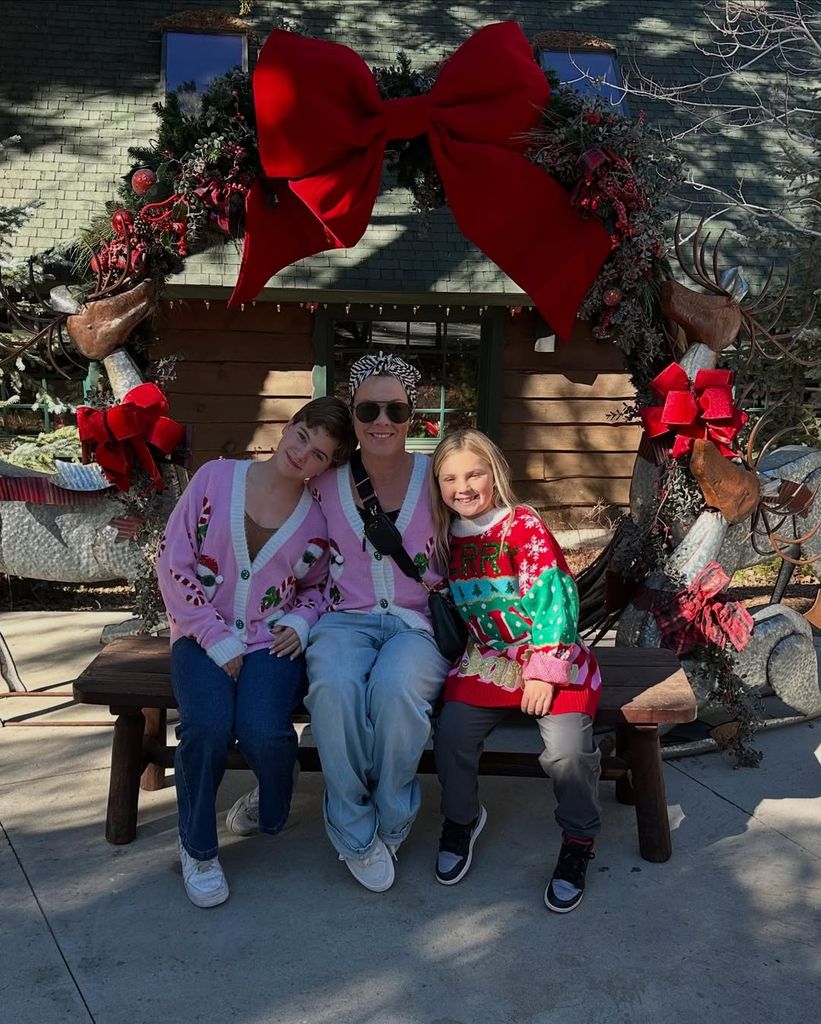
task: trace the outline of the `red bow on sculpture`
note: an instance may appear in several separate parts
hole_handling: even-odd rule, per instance
[[[693,383],[679,363],[671,363],[651,381],[651,387],[664,401],[664,405],[644,407],[640,413],[647,434],[652,440],[670,432],[676,435],[669,454],[674,458],[692,451],[694,439],[705,438],[713,441],[725,457],[732,457],[738,454],[732,446],[739,432],[748,419],[747,414],[733,404],[732,387],[733,373],[728,370],[699,370]]]
[[[670,603],[656,613],[656,621],[668,646],[680,655],[696,646],[711,644],[724,648],[729,641],[736,650],[741,651],[747,646],[754,627],[753,617],[740,602],[730,600],[728,595],[721,592],[731,579],[718,562],[712,561],[701,570],[687,589],[675,595]]]
[[[144,383],[134,388],[125,395],[122,402],[105,410],[77,407],[77,424],[81,441],[91,452],[108,479],[121,491],[129,490],[131,474],[135,461],[149,474],[156,489],[161,492],[164,485],[160,472],[147,446],[151,445],[166,455],[170,455],[184,437],[186,431],[182,425],[165,415],[170,410],[163,392],[153,383]]]
[[[247,196],[245,242],[241,269],[230,305],[252,300],[272,275],[293,262],[325,250],[354,246],[365,233],[379,188],[386,142],[426,134],[454,217],[462,232],[529,294],[558,335],[569,338],[578,306],[610,250],[610,238],[601,223],[572,207],[567,192],[542,169],[525,158],[529,133],[537,126],[551,91],[518,24],[508,22],[485,27],[464,43],[442,67],[429,94],[382,101],[371,70],[353,50],[339,44],[310,39],[279,30],[272,31],[260,54],[253,81],[260,160],[269,181],[257,180]]]

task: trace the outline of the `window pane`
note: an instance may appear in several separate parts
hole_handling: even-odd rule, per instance
[[[447,429],[476,425],[479,400],[478,387],[480,328],[478,324],[456,324],[445,322],[380,321],[376,322],[337,322],[335,329],[334,394],[347,401],[347,381],[352,363],[367,351],[392,351],[418,368],[422,376],[417,395],[416,409],[409,431],[409,448],[416,450],[431,450]]]
[[[543,68],[551,68],[556,72],[561,83],[572,87],[579,94],[600,94],[613,103],[615,109],[622,111],[624,107],[621,90],[622,80],[614,55],[607,52],[576,52],[542,51],[539,58]],[[585,73],[595,78],[603,78],[604,82],[598,85],[583,77]]]
[[[166,74],[166,91],[173,92],[184,84],[194,83],[197,92],[204,92],[213,78],[220,76],[237,67],[242,68],[244,37],[240,35],[218,35],[169,32],[165,34]]]

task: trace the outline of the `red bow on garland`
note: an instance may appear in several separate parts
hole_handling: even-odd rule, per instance
[[[679,363],[671,363],[651,381],[651,387],[664,401],[664,405],[644,407],[640,413],[647,434],[652,440],[670,432],[676,435],[670,453],[673,458],[691,452],[695,438],[711,439],[727,458],[738,454],[732,446],[739,432],[748,419],[747,414],[733,404],[732,387],[733,373],[728,370],[699,370],[693,383]]]
[[[160,472],[147,446],[151,445],[165,455],[170,455],[185,436],[185,427],[166,415],[170,406],[162,391],[154,383],[144,383],[134,388],[125,395],[122,402],[105,410],[77,407],[77,422],[80,438],[86,451],[86,446],[107,477],[119,491],[129,490],[131,474],[135,461],[149,474],[156,489],[160,492],[164,486]]]
[[[668,646],[680,655],[696,646],[711,644],[724,648],[729,641],[736,650],[741,651],[747,646],[754,627],[752,616],[740,602],[730,600],[728,595],[721,592],[731,579],[718,562],[712,561],[701,570],[687,589],[675,595],[669,603],[655,612],[656,621]]]
[[[275,30],[265,43],[252,79],[260,159],[269,181],[257,180],[247,196],[243,262],[230,306],[253,300],[271,276],[289,264],[324,250],[354,246],[366,231],[380,184],[385,144],[392,139],[407,139],[426,134],[455,219],[462,232],[527,292],[558,335],[569,338],[579,305],[610,250],[609,234],[596,218],[588,218],[571,205],[568,193],[546,171],[525,159],[529,134],[538,124],[551,92],[520,27],[512,21],[485,27],[461,45],[443,66],[429,94],[382,101],[371,70],[351,48]]]

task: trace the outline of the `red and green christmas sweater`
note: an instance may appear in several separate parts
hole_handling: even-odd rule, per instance
[[[452,669],[445,683],[444,699],[485,707],[520,705],[525,679],[534,678],[552,683],[555,688],[550,714],[580,712],[594,716],[602,683],[595,657],[577,634],[579,607],[577,587],[558,543],[540,518],[529,507],[517,506],[513,511],[494,509],[473,520],[456,519],[451,527],[449,573],[451,593],[470,634],[463,659]]]

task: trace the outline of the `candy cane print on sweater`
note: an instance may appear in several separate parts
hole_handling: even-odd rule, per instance
[[[250,463],[226,460],[207,463],[195,475],[171,515],[156,565],[159,583],[169,615],[172,644],[183,635],[194,639],[219,666],[235,657],[271,646],[271,623],[295,629],[304,648],[310,628],[317,619],[328,565],[326,524],[320,510],[306,490],[286,521],[270,538],[252,561],[249,556],[245,534],[245,482]],[[272,618],[273,601],[262,607],[270,591],[280,595]],[[208,581],[196,578],[205,568]],[[297,566],[303,575],[297,579]]]

